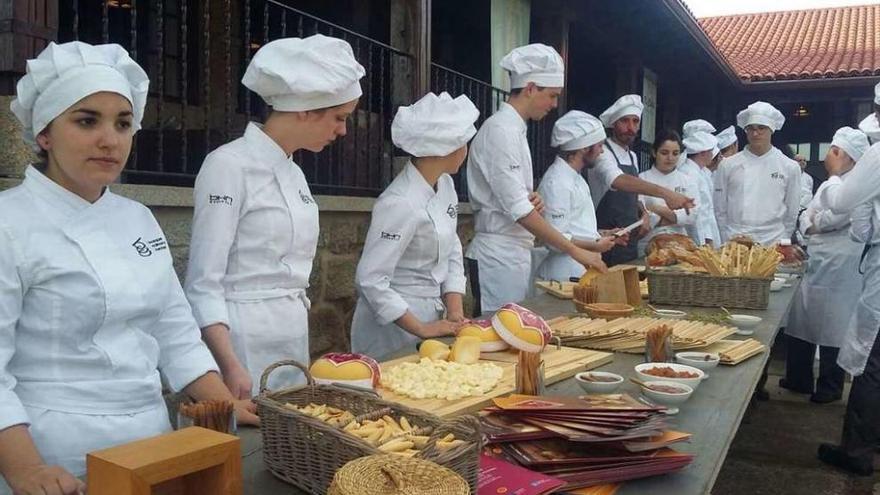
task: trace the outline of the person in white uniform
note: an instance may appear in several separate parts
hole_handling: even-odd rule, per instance
[[[302,171],[290,156],[299,149],[316,153],[346,133],[347,118],[352,114],[362,93],[359,81],[366,71],[355,59],[348,42],[319,34],[306,38],[284,38],[267,43],[257,51],[246,70],[241,83],[262,98],[272,108],[264,124],[248,123],[243,136],[212,151],[203,163],[195,183],[193,228],[185,290],[204,338],[217,361],[225,382],[237,397],[245,398],[256,394],[262,372],[277,360],[294,359],[306,365],[309,361],[308,300],[306,295],[318,238],[318,208]],[[287,367],[271,375],[269,389],[305,382],[299,371]]]
[[[878,83],[874,89],[873,112],[864,118],[859,124],[859,129],[865,133],[870,139],[872,143],[880,141],[880,120],[877,119],[880,118],[880,83]]]
[[[548,246],[566,253],[583,266],[606,270],[599,254],[580,249],[540,216],[544,206],[540,196],[534,190],[532,161],[526,133],[528,120],[541,120],[555,107],[564,85],[564,65],[561,56],[551,47],[541,44],[531,44],[511,50],[499,63],[510,75],[511,94],[507,102],[501,104],[499,110],[484,122],[471,144],[466,170],[469,195],[475,218],[475,235],[466,252],[466,262],[477,314],[492,313],[506,303],[522,301],[528,294],[532,272],[531,251],[535,237]]]
[[[121,46],[75,43],[51,44],[35,59],[28,61],[26,75],[19,80],[11,109],[23,126],[24,140],[38,152],[41,161],[26,168],[24,183],[0,194],[0,453],[0,493],[31,494],[83,494],[85,486],[74,477],[85,475],[86,453],[166,432],[171,429],[160,377],[173,389],[197,399],[234,399],[216,372],[216,365],[203,342],[175,273],[167,239],[147,207],[112,193],[107,187],[117,180],[128,158],[134,133],[140,128],[148,93],[149,78]],[[240,422],[256,422],[253,403],[236,402]]]
[[[444,92],[438,96],[431,92],[412,105],[399,108],[392,123],[391,134],[393,143],[412,157],[375,203],[363,251],[357,268],[355,280],[359,295],[351,328],[352,351],[381,359],[407,346],[414,345],[422,339],[454,335],[464,318],[462,299],[466,289],[461,242],[457,233],[458,198],[451,175],[458,172],[467,155],[467,144],[476,132],[474,124],[480,113],[464,94],[454,99]]]
[[[680,136],[674,131],[664,129],[657,133],[652,147],[653,167],[641,173],[639,177],[644,180],[661,186],[687,196],[694,197],[699,197],[699,187],[692,177],[678,169],[679,160],[683,146]],[[687,229],[696,223],[700,204],[694,209],[689,212],[683,209],[675,210],[670,210],[662,200],[648,196],[639,197],[651,217],[652,229],[648,237],[644,239],[645,244],[658,234],[676,234],[689,235]]]
[[[840,445],[821,444],[818,453],[820,460],[859,475],[869,476],[874,472],[873,463],[875,450],[880,443],[880,343],[880,249],[876,249],[880,241],[880,145],[875,142],[844,178],[844,163],[825,163],[830,177],[823,185],[823,201],[834,214],[851,214],[853,219],[866,217],[867,211],[862,205],[868,201],[872,206],[870,213],[870,227],[850,230],[863,238],[869,235],[861,266],[864,273],[861,294],[842,341],[837,364],[854,377],[847,404]]]
[[[802,155],[796,154],[794,159],[798,164],[801,170],[801,197],[800,206],[802,210],[807,209],[813,198],[813,184],[814,184],[812,176],[805,171],[808,163],[806,158]]]
[[[826,403],[841,400],[846,372],[835,363],[844,337],[845,327],[840,326],[855,312],[862,286],[862,278],[859,273],[859,264],[864,244],[850,238],[851,213],[835,214],[823,203],[823,192],[828,186],[824,183],[801,216],[799,231],[806,239],[810,255],[802,284],[794,301],[786,331],[786,374],[780,381],[780,386],[799,393],[811,394],[811,402]],[[835,169],[837,160],[845,164],[839,168],[843,179],[869,147],[867,136],[863,132],[844,126],[835,133],[824,163]],[[819,346],[820,364],[818,380],[814,380],[813,367],[816,346]],[[854,228],[861,231],[865,226],[856,224]]]
[[[610,229],[628,226],[640,220],[643,222],[639,230],[630,235],[629,242],[626,246],[617,246],[603,255],[603,259],[610,265],[629,262],[638,258],[638,241],[650,231],[648,214],[639,200],[639,195],[662,198],[671,210],[683,209],[688,210],[693,206],[693,199],[652,183],[644,181],[638,177],[640,168],[637,156],[631,149],[638,135],[644,106],[640,96],[632,94],[622,96],[599,116],[605,127],[611,130],[609,138],[604,141],[605,151],[600,157],[595,167],[588,171],[588,181],[597,214],[597,222],[600,229]]]
[[[542,178],[537,191],[545,203],[544,218],[568,239],[581,248],[598,253],[606,252],[616,244],[626,244],[628,235],[614,237],[614,231],[599,231],[594,206],[587,183],[581,173],[582,169],[594,167],[603,150],[603,142],[606,137],[604,127],[599,119],[582,111],[573,110],[560,117],[554,125],[551,137],[551,146],[558,149],[557,156]],[[583,273],[583,266],[566,254],[555,250],[549,250],[537,270],[538,279],[567,281],[572,277],[580,277]]]
[[[702,119],[696,119],[685,122],[682,127],[681,140],[683,141],[697,132],[715,133],[716,131],[715,127],[707,121]],[[680,154],[678,167],[682,167],[686,163],[687,155],[682,148],[682,153]]]
[[[683,140],[686,158],[679,169],[682,173],[688,174],[698,188],[696,219],[694,223],[688,230],[695,243],[699,245],[713,245],[718,246],[720,242],[720,234],[716,220],[713,202],[714,185],[712,181],[711,172],[707,169],[718,153],[717,138],[708,132],[700,130],[692,133]]]
[[[748,143],[745,149],[722,162],[717,172],[715,207],[717,222],[721,229],[722,242],[727,242],[731,237],[743,234],[764,245],[771,245],[785,239],[790,240],[795,228],[799,208],[801,191],[801,170],[796,162],[788,158],[778,149],[771,144],[771,135],[783,127],[785,119],[781,112],[768,103],[759,101],[750,105],[737,115],[737,125],[746,131]]]
[[[718,141],[718,145],[722,159],[731,157],[739,152],[738,139],[736,132],[735,127],[731,125],[719,132],[715,136]]]

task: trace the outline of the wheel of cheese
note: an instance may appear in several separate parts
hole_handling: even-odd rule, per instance
[[[479,338],[481,342],[480,348],[481,352],[495,352],[507,349],[509,346],[498,334],[493,325],[491,320],[486,319],[484,320],[472,320],[461,328],[457,334],[459,337],[464,336],[471,336]]]
[[[541,352],[549,342],[552,333],[546,322],[539,316],[533,312],[514,303],[510,303],[505,305],[495,313],[492,319],[492,323],[499,336],[511,346],[517,349],[528,352]]]
[[[364,354],[348,353],[331,353],[325,355],[312,363],[310,371],[317,384],[328,384],[337,383],[369,389],[375,389],[380,380],[380,366],[376,360]]]

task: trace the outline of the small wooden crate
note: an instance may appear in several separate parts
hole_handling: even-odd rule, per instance
[[[608,273],[599,276],[592,282],[597,288],[598,293],[596,302],[603,303],[617,303],[628,304],[635,307],[640,305],[642,300],[639,280],[638,267],[631,265],[617,265],[609,268]]]
[[[205,494],[228,495],[239,495],[243,493],[240,442],[237,437],[198,427],[191,427],[174,432],[87,454],[87,472],[88,494],[93,495],[200,495]]]

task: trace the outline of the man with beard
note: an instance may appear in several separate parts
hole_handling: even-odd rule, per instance
[[[693,199],[665,188],[638,178],[639,168],[637,156],[631,149],[639,132],[641,116],[644,106],[639,95],[623,95],[599,117],[605,127],[611,129],[611,137],[604,141],[605,152],[600,156],[595,167],[587,172],[592,198],[597,211],[597,221],[599,229],[610,229],[620,226],[628,226],[641,219],[643,223],[637,235],[630,236],[627,245],[617,246],[602,255],[608,266],[629,262],[638,258],[637,240],[650,231],[648,213],[638,200],[639,195],[651,196],[663,199],[671,210],[689,210],[695,206]]]
[[[626,234],[615,237],[611,231],[600,232],[597,226],[595,210],[590,194],[590,189],[580,172],[585,168],[593,168],[603,151],[602,143],[606,137],[603,125],[599,119],[582,111],[572,110],[558,119],[554,126],[551,137],[551,146],[558,149],[557,156],[543,177],[537,191],[545,202],[544,218],[569,240],[579,247],[594,252],[603,253],[620,244],[626,244],[629,238]],[[538,277],[547,280],[567,280],[571,277],[580,277],[583,273],[583,266],[566,254],[557,250],[539,250],[544,262],[534,259]]]

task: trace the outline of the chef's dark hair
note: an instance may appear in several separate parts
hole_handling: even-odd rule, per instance
[[[684,148],[681,137],[675,130],[669,129],[662,129],[656,133],[654,141],[652,145],[652,150],[656,153],[665,141],[673,141],[677,142],[682,152]]]

